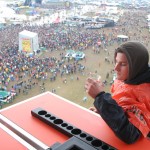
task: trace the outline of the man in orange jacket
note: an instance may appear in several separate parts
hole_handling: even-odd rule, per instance
[[[95,108],[91,108],[91,110],[95,111],[101,115],[101,116],[108,125],[119,138],[126,143],[131,144],[138,140],[141,136],[146,137],[150,137],[150,68],[148,64],[149,60],[149,55],[147,50],[144,45],[138,42],[127,42],[119,46],[115,51],[115,65],[114,69],[117,77],[112,86],[111,89],[112,94],[103,91],[103,86],[100,81],[97,81],[91,78],[88,78],[85,85],[85,89],[90,96],[95,99],[94,104]]]

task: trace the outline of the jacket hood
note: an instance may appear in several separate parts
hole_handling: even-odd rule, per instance
[[[129,65],[129,73],[128,77],[125,81],[125,83],[132,84],[140,84],[146,82],[150,83],[150,69],[148,64],[149,60],[149,56],[148,51],[144,45],[139,42],[126,42],[117,48],[115,52],[115,57],[118,52],[121,52],[125,54],[127,58]]]
[[[146,70],[146,71],[135,78],[131,80],[127,81],[125,81],[125,83],[130,84],[135,84],[136,85],[144,83],[150,83],[150,66],[148,70]]]

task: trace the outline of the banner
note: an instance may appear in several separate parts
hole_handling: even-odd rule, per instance
[[[31,53],[31,43],[30,39],[22,39],[22,48],[23,52]]]

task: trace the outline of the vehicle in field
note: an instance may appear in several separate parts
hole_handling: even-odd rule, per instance
[[[0,89],[0,102],[4,104],[6,103],[10,103],[16,94],[16,92],[12,90],[10,91],[5,90],[7,89],[1,88]]]
[[[73,50],[67,50],[65,57],[66,58],[73,58],[73,54],[75,54],[75,51]]]
[[[83,60],[81,59],[85,58],[85,54],[81,51],[77,51],[77,52],[73,54],[73,58],[76,60]]]

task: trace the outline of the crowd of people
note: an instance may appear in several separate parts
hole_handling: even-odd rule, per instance
[[[115,27],[108,28],[104,28],[97,30],[93,30],[89,29],[87,30],[82,27],[69,27],[62,23],[45,25],[40,26],[38,25],[30,25],[30,23],[26,23],[21,25],[11,25],[1,30],[0,31],[0,76],[1,86],[9,87],[9,91],[11,88],[15,90],[19,93],[22,92],[27,94],[30,89],[35,85],[39,85],[41,91],[44,91],[44,80],[48,79],[51,81],[55,81],[58,76],[63,78],[68,78],[67,74],[68,75],[74,74],[78,72],[84,74],[87,67],[83,65],[83,61],[71,60],[65,58],[66,50],[70,49],[82,51],[86,52],[88,50],[93,51],[93,53],[101,53],[101,51],[105,51],[108,62],[110,63],[109,58],[110,53],[108,50],[110,46],[118,45],[125,41],[123,41],[117,38],[117,35],[121,33],[127,35],[129,39],[141,41],[143,43],[148,47],[149,41],[148,43],[149,36],[143,34],[142,32],[146,30],[146,19],[142,17],[145,16],[146,12],[141,11],[141,14],[135,11],[131,12],[125,12]],[[45,47],[49,53],[56,51],[55,52],[59,53],[59,58],[53,57],[54,56],[40,57],[43,55],[38,54],[31,57],[19,51],[19,33],[24,30],[28,30],[29,31],[38,33],[39,43],[40,47]],[[133,27],[134,25],[134,31],[127,30]],[[109,76],[109,71],[107,74],[107,79]],[[40,80],[42,83],[38,84]],[[55,91],[54,89],[51,90]],[[85,59],[86,62],[86,56]]]

